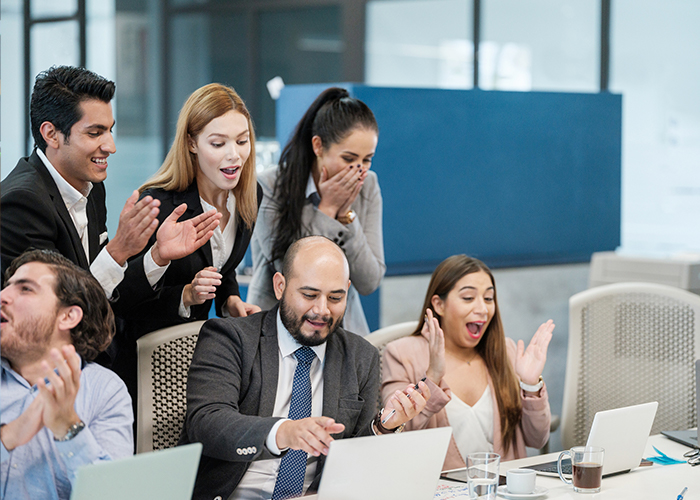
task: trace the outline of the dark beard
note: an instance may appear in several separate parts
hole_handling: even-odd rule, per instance
[[[56,320],[56,314],[51,317],[32,317],[27,319],[20,323],[14,322],[13,326],[14,331],[11,337],[7,339],[4,334],[0,340],[0,348],[2,351],[2,356],[7,359],[12,363],[20,362],[24,363],[37,361],[45,354],[50,343],[53,332],[53,327]]]
[[[293,338],[300,344],[304,346],[313,347],[323,344],[329,336],[335,332],[342,320],[342,316],[336,323],[331,316],[324,316],[304,314],[301,318],[296,315],[292,309],[288,307],[283,294],[280,304],[280,316],[283,324],[287,329]],[[301,327],[307,319],[311,321],[323,321],[327,323],[329,333],[325,338],[322,334],[323,330],[315,330],[311,337],[305,336],[301,331]]]

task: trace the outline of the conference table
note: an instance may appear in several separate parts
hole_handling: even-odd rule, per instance
[[[627,473],[603,478],[601,492],[596,494],[574,493],[572,486],[564,484],[558,477],[537,476],[537,485],[548,489],[547,495],[539,498],[546,500],[564,499],[573,500],[676,500],[684,487],[688,488],[684,500],[700,500],[700,466],[693,467],[686,463],[673,465],[656,465],[639,467]],[[651,446],[655,446],[662,452],[674,458],[683,459],[683,454],[690,449],[661,435],[655,435],[649,437],[643,457],[658,455]],[[469,498],[466,485],[458,482],[440,479],[435,498],[440,500],[461,499]],[[549,460],[556,460],[559,452],[546,455],[535,456],[501,463],[500,471],[503,476],[510,468],[519,468]],[[316,499],[315,495],[303,497],[307,500]]]

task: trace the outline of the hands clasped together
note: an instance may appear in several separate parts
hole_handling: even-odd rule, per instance
[[[58,349],[51,349],[50,355],[55,372],[46,360],[41,364],[43,378],[37,381],[38,395],[19,417],[2,427],[1,436],[2,441],[8,451],[27,443],[44,427],[48,428],[53,434],[55,438],[60,439],[66,435],[70,427],[80,422],[80,418],[74,410],[76,397],[80,386],[80,358],[71,344]]]

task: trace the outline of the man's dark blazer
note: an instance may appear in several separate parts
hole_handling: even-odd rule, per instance
[[[190,308],[190,318],[184,319],[178,314],[183,288],[191,282],[197,272],[213,264],[211,245],[208,241],[193,253],[183,258],[171,262],[161,281],[162,286],[156,298],[135,305],[121,315],[124,321],[118,341],[120,348],[118,356],[111,367],[125,382],[134,402],[137,398],[137,360],[136,341],[142,336],[152,331],[182,323],[207,319],[211,308],[211,299],[200,305],[195,305]],[[222,316],[222,309],[230,295],[239,295],[239,289],[236,277],[236,268],[243,258],[251,239],[252,229],[247,227],[237,214],[237,230],[233,249],[229,258],[221,270],[222,282],[216,292],[216,309],[218,314]],[[183,192],[149,189],[144,191],[140,197],[149,195],[161,202],[159,216],[159,226],[173,211],[179,205],[186,202],[188,208],[179,220],[188,220],[203,213],[196,181]],[[143,252],[129,260],[138,260],[156,241],[155,231]],[[257,189],[258,207],[262,199],[262,190],[258,184]]]
[[[193,499],[228,498],[239,483],[252,461],[276,458],[265,447],[266,438],[278,418],[272,416],[276,395],[279,368],[276,320],[278,307],[243,318],[212,319],[205,323],[200,332],[189,373],[187,391],[187,412],[180,444],[199,442],[203,444],[203,454],[200,462]],[[371,434],[371,424],[375,415],[379,383],[379,355],[377,349],[360,337],[339,328],[328,337],[324,366],[323,415],[345,425],[345,430],[335,438],[344,438]],[[320,457],[310,492],[318,487],[325,457]]]
[[[87,204],[89,256],[86,255],[77,231],[53,178],[35,151],[29,157],[21,158],[14,169],[0,185],[0,228],[2,275],[16,257],[30,248],[55,250],[83,269],[89,270],[90,264],[107,243],[107,238],[100,244],[100,235],[107,233],[106,221],[105,188],[102,182],[93,184]],[[142,259],[138,259],[129,265],[123,281],[115,290],[111,300],[116,313],[152,296],[156,293],[149,283],[143,271]]]

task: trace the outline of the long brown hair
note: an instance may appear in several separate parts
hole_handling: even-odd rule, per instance
[[[489,276],[494,288],[494,314],[481,340],[475,348],[484,361],[494,386],[495,395],[500,414],[501,436],[505,451],[515,444],[516,430],[521,418],[522,408],[517,376],[508,358],[506,342],[498,305],[495,280],[489,268],[481,261],[462,254],[449,257],[439,264],[432,275],[421,312],[418,328],[412,334],[420,336],[426,309],[431,309],[434,315],[442,325],[441,318],[432,305],[432,299],[436,294],[443,302],[460,279],[466,275],[482,271]]]
[[[139,188],[140,193],[149,188],[160,188],[170,191],[185,191],[195,179],[199,167],[197,155],[189,150],[188,138],[195,140],[208,123],[234,109],[246,117],[250,134],[250,154],[242,169],[240,181],[233,190],[236,201],[236,210],[247,227],[252,228],[257,216],[257,185],[255,168],[255,136],[250,114],[241,98],[232,88],[216,83],[212,83],[204,86],[193,92],[182,107],[177,122],[175,138],[168,154],[160,169],[143,185]]]

